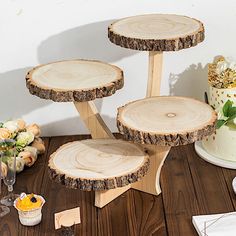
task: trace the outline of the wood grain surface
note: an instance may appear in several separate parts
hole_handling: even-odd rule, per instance
[[[184,16],[171,14],[147,14],[143,15],[133,16],[121,19],[114,22],[108,27],[108,36],[111,42],[122,47],[136,50],[147,51],[177,51],[183,49],[192,47],[196,45],[204,40],[204,28],[203,24],[199,21],[195,19]]]
[[[33,167],[26,169],[17,176],[17,181],[15,185],[16,192],[32,192],[40,194],[44,196],[46,200],[46,204],[43,208],[43,217],[42,221],[39,225],[32,227],[27,227],[23,226],[19,223],[17,213],[15,209],[11,207],[11,213],[0,219],[0,236],[54,236],[59,234],[54,228],[54,213],[79,206],[81,209],[81,224],[75,226],[75,235],[81,236],[165,236],[169,235],[178,236],[197,236],[191,221],[192,215],[199,214],[219,213],[236,210],[236,197],[232,190],[231,183],[232,179],[236,176],[236,171],[224,169],[212,165],[204,161],[198,157],[194,150],[193,145],[182,146],[172,148],[162,169],[161,178],[162,194],[155,196],[134,190],[129,190],[106,206],[101,209],[94,207],[94,193],[68,189],[51,181],[48,176],[48,170],[47,165],[49,155],[53,153],[59,146],[67,142],[89,138],[89,135],[75,136],[44,138],[48,152],[39,158]],[[1,196],[6,195],[5,185]]]
[[[30,93],[44,99],[49,99],[58,102],[81,102],[90,101],[99,98],[110,96],[123,87],[124,83],[123,72],[120,68],[103,62],[92,60],[81,60],[69,60],[40,65],[30,70],[26,76],[26,85]]]
[[[134,143],[151,144],[163,146],[176,146],[189,144],[202,139],[207,136],[213,134],[217,118],[217,114],[212,108],[212,107],[202,102],[192,98],[176,96],[156,96],[154,97],[146,98],[130,102],[123,106],[118,108],[117,119],[117,125],[119,132],[123,135],[126,140],[136,142]]]

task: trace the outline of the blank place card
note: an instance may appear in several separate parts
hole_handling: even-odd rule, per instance
[[[207,215],[203,215],[193,216],[192,219],[193,224],[195,228],[199,235],[200,236],[235,236],[236,234],[236,212],[231,212],[229,213],[221,214]]]

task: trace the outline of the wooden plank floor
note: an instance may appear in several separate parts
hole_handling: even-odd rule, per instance
[[[11,213],[0,219],[0,236],[53,236],[59,234],[54,229],[54,213],[60,211],[78,206],[81,206],[81,215],[82,223],[76,226],[76,235],[91,236],[164,236],[168,235],[173,236],[186,236],[197,235],[192,225],[191,220],[192,215],[198,214],[221,213],[235,210],[236,204],[236,198],[231,186],[232,179],[236,176],[236,171],[219,168],[208,163],[199,158],[195,152],[193,145],[173,148],[167,158],[162,170],[161,176],[162,194],[157,197],[134,190],[130,190],[102,209],[98,209],[94,207],[94,194],[91,192],[85,192],[67,189],[60,185],[52,182],[48,177],[47,163],[49,155],[55,151],[59,146],[67,142],[89,138],[89,136],[84,135],[82,136],[73,136],[46,138],[44,139],[47,147],[47,153],[39,158],[34,166],[25,170],[17,176],[17,182],[15,185],[16,192],[33,192],[42,194],[46,200],[46,204],[43,209],[43,220],[38,226],[32,227],[24,227],[19,223],[16,210],[11,207]],[[6,194],[6,187],[3,188],[2,196]]]

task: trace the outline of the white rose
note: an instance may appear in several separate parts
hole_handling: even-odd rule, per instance
[[[4,128],[8,129],[11,133],[15,133],[18,132],[19,129],[17,121],[8,121],[4,123],[3,126]]]
[[[33,142],[34,138],[34,136],[32,132],[28,131],[24,132],[22,132],[18,134],[16,140],[17,138],[16,144],[17,146],[24,147],[28,145],[32,142]]]

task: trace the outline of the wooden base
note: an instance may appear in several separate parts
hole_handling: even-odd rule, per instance
[[[148,152],[150,160],[150,167],[148,172],[147,175],[142,178],[142,180],[131,185],[131,187],[137,190],[145,192],[151,194],[155,195],[159,195],[161,193],[160,180],[160,175],[162,166],[170,150],[170,147],[159,146],[153,145],[145,145],[146,148]]]
[[[119,188],[109,190],[105,191],[95,191],[95,206],[101,208],[103,207],[118,197],[122,194],[124,193],[131,188],[131,185],[129,185]]]

